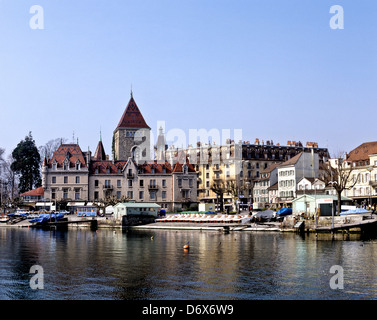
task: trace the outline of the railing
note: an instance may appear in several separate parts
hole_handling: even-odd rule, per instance
[[[113,185],[105,185],[104,184],[103,189],[109,190],[113,189]]]
[[[151,190],[157,190],[160,188],[156,185],[148,185],[148,189]]]
[[[134,174],[132,173],[127,173],[127,179],[134,179]]]

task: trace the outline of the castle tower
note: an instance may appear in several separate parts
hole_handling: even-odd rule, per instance
[[[130,157],[136,161],[141,163],[150,159],[150,134],[151,128],[147,125],[133,97],[132,90],[131,93],[131,98],[114,132],[114,138],[113,142],[114,146],[114,160],[126,160]]]

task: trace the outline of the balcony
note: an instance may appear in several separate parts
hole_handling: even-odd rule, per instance
[[[215,166],[217,165],[213,166],[213,171],[216,172],[221,172],[221,170],[220,166]]]
[[[112,190],[114,188],[113,185],[103,185],[103,189],[106,190]]]
[[[151,190],[157,190],[160,188],[156,185],[148,185],[148,189]]]
[[[127,173],[127,179],[134,179],[135,175],[132,173]]]

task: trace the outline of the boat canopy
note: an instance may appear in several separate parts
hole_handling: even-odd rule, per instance
[[[344,215],[359,214],[363,214],[372,213],[372,211],[371,210],[367,210],[362,208],[358,208],[356,209],[345,211],[340,213],[340,215]]]
[[[292,209],[290,208],[283,208],[279,210],[278,210],[276,214],[280,216],[282,216],[291,215],[292,213]]]

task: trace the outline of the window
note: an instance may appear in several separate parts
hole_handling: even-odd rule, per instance
[[[80,189],[79,188],[75,188],[75,200],[79,200],[80,198]]]
[[[54,175],[52,178],[52,183],[55,184],[56,182],[56,177]]]
[[[150,185],[151,187],[155,187],[156,185],[156,180],[155,179],[151,179],[150,181]]]
[[[117,187],[121,187],[121,180],[117,180]]]
[[[120,199],[121,197],[121,191],[117,191],[117,199]]]
[[[162,199],[166,200],[166,191],[162,191]]]
[[[109,174],[110,174],[110,168],[108,168],[110,167],[106,168],[106,173]]]
[[[109,180],[105,180],[105,188],[110,188],[111,186],[110,182],[112,181]]]
[[[81,166],[81,163],[79,162],[77,162],[75,166],[76,170],[80,170]]]
[[[67,184],[68,182],[68,176],[64,176],[64,184]]]
[[[150,194],[150,199],[155,199],[156,198],[156,194],[155,191],[151,191]]]
[[[128,187],[132,187],[132,180],[128,180]]]
[[[178,186],[181,187],[182,185],[182,179],[178,179]]]
[[[162,181],[162,187],[166,187],[166,181],[164,178]]]
[[[63,191],[63,197],[64,199],[68,199],[68,188],[64,188]]]
[[[144,180],[140,180],[139,182],[139,186],[142,187],[144,187],[144,182],[143,184]]]
[[[76,184],[79,184],[80,182],[80,177],[78,176],[76,176],[75,180]]]
[[[206,176],[207,180],[209,177],[209,173],[207,171]]]
[[[56,190],[57,189],[53,188],[51,190],[51,199],[56,199]]]
[[[139,191],[139,199],[144,199],[144,191]]]
[[[66,161],[63,165],[63,170],[68,170],[68,165]]]
[[[99,196],[99,195],[98,191],[95,191],[94,194],[94,199],[97,200],[98,200]]]
[[[191,179],[189,179],[189,186],[190,188],[193,187],[193,180]]]
[[[53,170],[57,170],[57,164],[55,163],[53,163],[52,168]]]
[[[99,186],[99,182],[100,181],[96,180],[94,182],[95,187],[98,187]]]
[[[128,191],[127,193],[127,197],[130,199],[133,199],[133,191]]]

